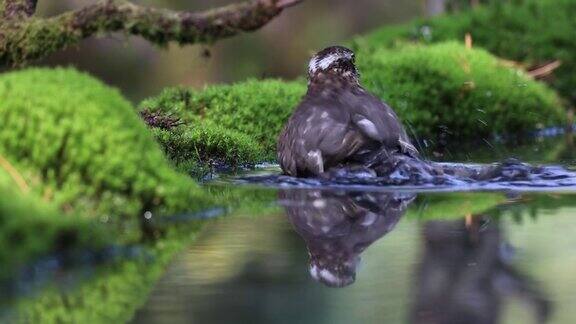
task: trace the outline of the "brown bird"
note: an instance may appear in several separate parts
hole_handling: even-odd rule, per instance
[[[418,158],[418,152],[412,144],[395,112],[381,100],[366,91],[359,83],[359,74],[355,66],[355,56],[352,50],[339,46],[331,46],[319,52],[310,59],[308,74],[308,90],[282,131],[278,141],[278,159],[283,172],[288,175],[299,177],[318,176],[336,167],[359,166],[370,167],[395,153]]]

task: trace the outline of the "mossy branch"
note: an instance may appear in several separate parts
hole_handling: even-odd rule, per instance
[[[22,64],[76,44],[82,40],[91,36],[116,32],[124,32],[128,34],[140,36],[155,44],[164,45],[171,41],[181,44],[211,43],[217,40],[233,36],[243,32],[249,32],[261,28],[288,7],[298,3],[303,0],[256,0],[227,6],[202,12],[177,11],[139,6],[124,0],[105,0],[74,11],[67,12],[57,16],[45,19],[32,17],[21,19],[28,16],[26,4],[35,4],[36,0],[0,0],[0,6],[3,16],[11,18],[0,22],[0,64]]]

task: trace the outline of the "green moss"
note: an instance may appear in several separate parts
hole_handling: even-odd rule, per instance
[[[175,161],[177,165],[192,161],[197,163],[197,165],[216,166],[226,165],[234,168],[253,165],[262,159],[263,150],[260,144],[251,139],[248,135],[216,125],[201,124],[190,128],[179,127],[173,130],[169,130],[154,129],[153,133],[164,149],[168,157]]]
[[[247,135],[254,141],[260,144],[268,155],[272,156],[276,146],[276,138],[285,122],[300,99],[305,92],[304,84],[296,82],[284,82],[276,80],[248,80],[248,81],[231,85],[224,85],[210,86],[200,92],[182,88],[168,88],[156,97],[145,100],[140,105],[140,109],[160,110],[180,116],[191,128],[199,124],[214,125]]]
[[[498,60],[483,50],[472,50],[456,43],[443,43],[429,46],[408,46],[393,50],[382,49],[373,51],[370,55],[358,55],[358,63],[365,86],[376,95],[386,101],[393,107],[410,129],[411,135],[432,139],[444,132],[454,137],[471,139],[489,137],[494,134],[518,135],[545,126],[561,124],[565,115],[555,93],[540,83],[533,81],[521,71],[505,66]]]
[[[470,33],[476,46],[485,48],[497,56],[531,64],[543,63],[556,59],[562,61],[562,66],[554,72],[555,76],[551,82],[552,86],[565,98],[576,103],[576,58],[573,54],[576,50],[576,38],[574,34],[576,27],[576,2],[572,0],[519,0],[507,2],[495,1],[491,4],[471,11],[412,22],[402,26],[384,27],[370,34],[355,38],[353,43],[359,57],[383,47],[390,48],[410,42],[433,43],[449,40],[463,41],[465,34]]]
[[[171,169],[160,148],[129,103],[114,90],[86,75],[71,69],[32,69],[0,75],[0,117],[3,123],[0,133],[0,154],[16,164],[34,189],[35,193],[53,202],[63,210],[73,210],[87,217],[133,218],[147,210],[163,213],[204,208],[209,201],[196,184]]]
[[[0,30],[4,35],[0,39],[0,63],[5,64],[23,64],[31,60],[38,59],[65,47],[71,45],[76,44],[83,38],[81,30],[70,28],[73,23],[73,18],[69,15],[56,18],[51,19],[33,18],[21,19],[16,23],[12,21],[0,22]]]
[[[397,50],[374,49],[357,56],[363,83],[370,91],[391,104],[408,127],[411,135],[434,140],[440,134],[445,133],[455,137],[470,139],[487,138],[495,134],[519,135],[544,126],[561,124],[565,116],[555,93],[542,84],[529,79],[522,71],[503,65],[499,60],[482,50],[469,50],[455,43],[447,43],[430,46],[408,46]],[[215,134],[222,133],[227,129],[244,134],[254,141],[261,144],[267,156],[273,159],[278,134],[306,89],[303,83],[266,80],[260,81],[250,80],[246,82],[223,86],[214,86],[198,91],[181,88],[168,88],[158,96],[144,101],[139,108],[172,114],[183,119],[191,129],[203,124]],[[236,139],[215,155],[229,156],[226,151],[235,146],[244,155],[243,148],[243,141]],[[178,133],[174,133],[172,142],[178,142]],[[168,151],[179,152],[168,147]]]
[[[169,235],[171,225],[161,222],[145,222],[142,214],[150,209],[157,220],[163,215],[179,212],[194,212],[213,205],[213,200],[193,181],[173,170],[156,142],[133,108],[115,91],[86,75],[70,69],[32,69],[0,75],[0,156],[2,160],[0,167],[0,247],[1,280],[36,258],[47,254],[87,249],[95,249],[112,244],[132,244],[143,239]],[[24,191],[17,178],[22,179],[31,190],[27,193],[18,193]],[[192,231],[196,228],[180,225],[183,231]]]

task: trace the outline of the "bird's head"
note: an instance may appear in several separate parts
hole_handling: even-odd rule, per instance
[[[360,256],[355,254],[343,259],[341,259],[334,255],[327,255],[317,256],[311,255],[309,272],[314,280],[320,282],[329,287],[344,287],[354,283],[356,277],[356,273],[360,260]]]
[[[332,46],[324,49],[315,54],[311,59],[309,64],[308,75],[309,80],[312,80],[321,74],[330,74],[349,79],[355,82],[358,82],[359,74],[355,66],[355,55],[353,51],[345,47],[339,46]]]
[[[310,274],[314,280],[322,283],[329,287],[334,287],[338,288],[345,287],[352,284],[356,281],[356,269],[360,260],[360,256],[355,256],[352,260],[348,260],[345,262],[330,264],[324,264],[315,260],[310,260]]]

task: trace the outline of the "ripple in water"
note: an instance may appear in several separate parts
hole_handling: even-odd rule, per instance
[[[483,164],[441,163],[420,160],[405,156],[396,156],[373,168],[368,168],[360,166],[349,166],[332,169],[320,178],[298,178],[277,174],[272,174],[253,176],[247,176],[236,179],[237,182],[264,185],[276,187],[333,187],[360,188],[374,190],[394,190],[457,191],[482,190],[504,190],[525,191],[556,190],[572,191],[576,190],[576,172],[561,166],[550,165],[534,166],[515,159],[509,159],[501,163]]]

